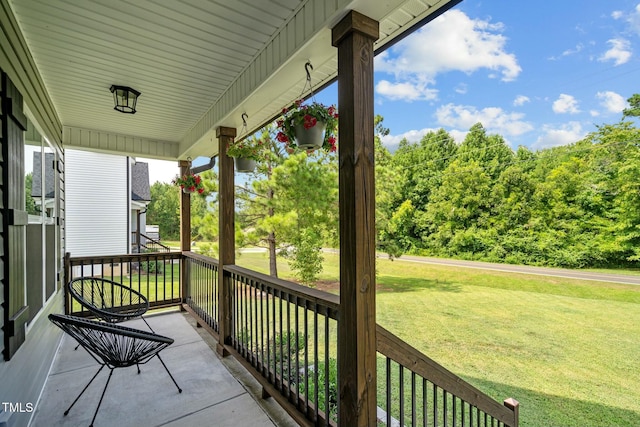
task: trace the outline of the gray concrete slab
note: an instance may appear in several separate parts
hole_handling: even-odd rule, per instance
[[[173,338],[176,342],[159,354],[183,390],[181,395],[156,357],[141,367],[141,374],[133,367],[114,370],[95,422],[95,427],[216,426],[292,426],[296,425],[272,399],[264,400],[259,397],[259,390],[246,371],[230,358],[222,359],[213,350],[216,341],[208,338],[195,328],[195,322],[188,314],[175,312],[147,317],[149,324],[156,333]],[[65,335],[30,425],[34,427],[76,427],[89,425],[109,374],[108,368],[103,370],[66,416],[62,414],[100,367],[82,347],[75,351],[76,341]],[[143,321],[126,322],[127,326],[148,330]]]

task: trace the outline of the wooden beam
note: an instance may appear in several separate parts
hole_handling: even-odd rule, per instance
[[[229,144],[233,142],[236,135],[236,128],[220,127],[215,130],[219,143],[219,186],[218,190],[219,202],[219,266],[218,270],[219,278],[218,296],[219,300],[219,338],[217,350],[223,356],[228,356],[228,351],[224,346],[231,343],[231,332],[232,318],[231,295],[229,278],[224,273],[224,265],[235,265],[235,213],[234,160],[225,153]]]
[[[190,251],[191,245],[191,236],[190,211],[191,213],[190,204],[190,194],[180,191],[180,246],[182,251]],[[186,160],[179,160],[180,176],[186,175],[190,168],[190,162]]]
[[[340,282],[340,317],[338,331],[338,354],[339,390],[339,424],[345,426],[376,426],[376,350],[375,275],[375,217],[374,140],[373,43],[378,37],[378,22],[352,10],[332,31],[332,42],[338,49],[339,161]]]
[[[190,194],[180,191],[179,195],[180,201],[180,247],[181,251],[190,251],[191,247],[190,198]],[[189,263],[188,263],[186,258],[182,257],[180,263],[181,297],[182,302],[185,302],[190,293],[189,287],[190,279]],[[186,160],[179,160],[180,176],[182,176],[188,172],[190,168],[190,162]]]

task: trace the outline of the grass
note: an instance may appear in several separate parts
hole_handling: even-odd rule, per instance
[[[530,426],[639,426],[640,420],[640,286],[626,285],[403,262],[378,259],[377,321],[382,325],[497,400],[513,397],[521,403],[521,426]],[[320,286],[334,291],[338,276],[337,255],[325,254],[325,269]],[[237,258],[237,264],[263,272],[269,271],[266,255],[246,253]],[[292,274],[284,262],[278,262],[281,277],[291,278]]]

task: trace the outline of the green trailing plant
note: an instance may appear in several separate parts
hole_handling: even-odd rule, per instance
[[[242,158],[260,161],[264,157],[265,145],[261,139],[255,138],[246,138],[246,139],[228,144],[227,155],[236,158]]]

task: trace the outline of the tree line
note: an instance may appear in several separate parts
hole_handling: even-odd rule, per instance
[[[569,145],[533,151],[521,146],[514,152],[500,135],[488,135],[481,124],[474,125],[459,146],[445,131],[430,132],[418,143],[402,142],[390,161],[395,181],[381,208],[385,224],[379,231],[379,244],[391,255],[407,252],[438,256],[523,264],[568,267],[604,267],[633,265],[640,257],[640,158],[638,150],[640,135],[632,123],[624,122],[600,126],[581,141]]]
[[[404,253],[521,264],[567,267],[599,267],[634,266],[640,258],[640,131],[624,117],[640,116],[640,96],[634,94],[621,122],[604,124],[581,140],[569,145],[534,151],[522,146],[513,151],[501,135],[487,133],[480,122],[473,126],[460,144],[444,129],[427,133],[419,142],[402,141],[393,153],[380,142],[388,132],[380,115],[375,119],[376,203],[377,249],[396,258]],[[262,140],[265,150],[255,172],[236,187],[236,239],[239,245],[265,246],[270,254],[272,275],[277,276],[276,254],[285,256],[301,282],[312,284],[323,267],[322,247],[338,247],[338,167],[335,153],[286,152],[276,139],[271,125],[250,138]],[[207,199],[192,197],[193,238],[214,243],[207,250],[216,257],[217,223],[216,174],[210,170],[203,177],[207,187]],[[148,223],[159,224],[163,239],[179,238],[178,191],[169,184],[156,183],[152,187],[152,200],[148,212]]]

